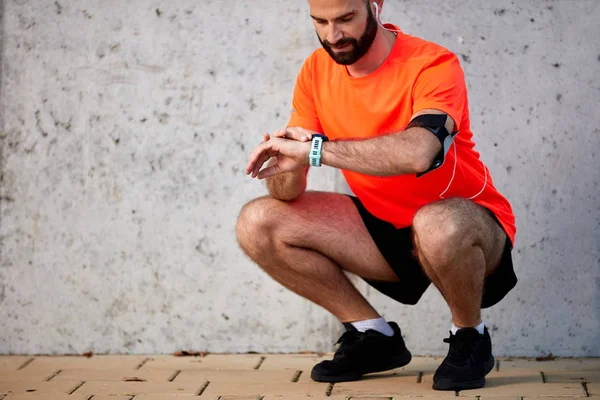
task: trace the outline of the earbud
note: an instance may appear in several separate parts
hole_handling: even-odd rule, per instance
[[[398,30],[389,29],[384,26],[381,22],[379,14],[379,7],[376,1],[372,3],[374,5],[375,9],[375,17],[377,22],[380,27],[391,32],[397,33],[395,32],[402,32]]]

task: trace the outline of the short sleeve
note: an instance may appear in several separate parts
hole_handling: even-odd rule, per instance
[[[305,61],[297,78],[294,89],[292,103],[292,108],[288,123],[288,127],[301,127],[305,129],[323,133],[323,131],[316,109],[313,94],[311,58]]]
[[[455,121],[455,131],[459,131],[467,98],[467,94],[465,82],[464,73],[457,57],[450,52],[445,51],[438,54],[432,58],[431,62],[426,65],[418,75],[413,88],[413,114],[424,109],[436,109],[442,111],[450,116]]]

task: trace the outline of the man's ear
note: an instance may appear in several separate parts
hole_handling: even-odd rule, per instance
[[[384,0],[369,0],[370,6],[374,15],[375,15],[379,18],[381,13],[384,2]],[[373,3],[377,3],[378,8],[375,7]]]

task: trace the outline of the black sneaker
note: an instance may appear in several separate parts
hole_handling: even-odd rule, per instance
[[[323,361],[312,368],[311,378],[316,381],[323,382],[334,382],[355,381],[360,379],[365,374],[384,371],[404,366],[411,361],[411,353],[407,350],[398,325],[393,322],[388,322],[394,331],[394,335],[389,337],[375,330],[368,330],[364,332],[359,332],[349,324],[345,324],[348,330],[342,335],[336,344],[341,344],[331,360]]]
[[[495,362],[492,353],[491,339],[486,327],[482,336],[475,328],[464,328],[458,330],[455,336],[451,332],[449,338],[443,340],[451,345],[447,356],[434,374],[433,382],[433,389],[438,390],[452,390],[456,391],[460,390],[480,388],[485,385],[485,376],[493,369]]]

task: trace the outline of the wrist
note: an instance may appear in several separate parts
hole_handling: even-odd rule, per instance
[[[309,165],[315,167],[320,167],[322,164],[322,155],[324,146],[329,140],[326,135],[322,134],[313,134],[312,139],[310,143],[310,147],[309,151],[308,160]]]
[[[333,166],[334,162],[333,163],[334,154],[332,151],[332,147],[336,146],[333,142],[329,141],[323,144],[321,155],[321,161],[322,165]]]

